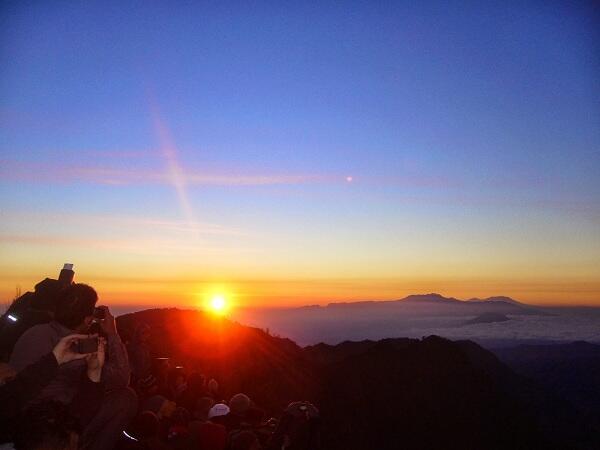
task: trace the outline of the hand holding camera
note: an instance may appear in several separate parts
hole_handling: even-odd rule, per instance
[[[108,335],[113,335],[117,333],[115,318],[111,313],[107,306],[97,306],[94,311],[94,319],[99,323],[102,330]]]
[[[86,354],[82,353],[79,349],[79,343],[85,341],[89,338],[87,335],[77,334],[73,334],[62,338],[56,345],[53,351],[53,353],[59,365],[75,360],[85,358]]]

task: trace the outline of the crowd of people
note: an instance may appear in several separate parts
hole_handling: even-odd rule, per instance
[[[0,449],[46,449],[139,450],[144,449],[245,450],[274,449],[303,450],[319,450],[319,412],[313,405],[304,401],[292,402],[278,418],[270,418],[245,393],[238,393],[227,399],[221,398],[219,382],[198,371],[171,365],[169,358],[156,358],[148,342],[153,330],[145,324],[138,324],[133,336],[125,343],[118,334],[115,318],[107,306],[96,306],[98,296],[94,289],[86,284],[71,283],[44,293],[44,304],[34,301],[21,311],[21,327],[30,317],[30,323],[15,335],[16,327],[3,334],[3,349],[10,340],[7,336],[14,336],[14,344],[2,355],[6,361],[0,364]],[[7,321],[17,322],[15,314],[4,314]]]

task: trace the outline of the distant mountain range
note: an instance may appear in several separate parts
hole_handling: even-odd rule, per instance
[[[466,300],[443,296],[437,293],[408,295],[398,300],[344,302],[330,303],[325,306],[317,305],[295,308],[249,309],[234,311],[236,319],[252,325],[271,329],[278,333],[290,336],[303,345],[319,342],[336,343],[346,340],[369,339],[380,339],[388,337],[418,337],[430,334],[444,335],[449,331],[453,337],[462,338],[472,336],[472,332],[461,335],[456,329],[470,325],[471,331],[492,323],[502,326],[502,322],[514,322],[503,318],[523,321],[528,318],[549,317],[556,314],[539,307],[531,306],[508,297],[498,296],[482,299],[474,298]]]
[[[425,306],[431,310],[433,306],[439,313],[446,314],[450,312],[465,314],[481,314],[484,312],[493,312],[520,315],[543,315],[547,314],[542,309],[526,304],[505,296],[495,296],[484,299],[474,298],[467,300],[461,300],[451,297],[445,297],[436,293],[411,295],[401,299],[385,301],[370,301],[348,302],[330,303],[324,308],[330,308],[334,309],[341,308],[361,309],[382,308],[390,309],[416,305]]]

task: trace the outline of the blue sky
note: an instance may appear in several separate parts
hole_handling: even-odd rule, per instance
[[[46,270],[33,255],[43,253],[47,261],[62,260],[64,249],[30,239],[68,234],[93,239],[100,233],[95,227],[53,224],[39,218],[27,232],[18,229],[19,219],[31,221],[31,214],[62,214],[65,218],[105,216],[204,223],[251,235],[219,254],[223,242],[210,235],[201,240],[215,246],[220,278],[238,277],[255,269],[252,258],[230,267],[236,248],[253,248],[268,262],[259,273],[266,278],[274,268],[286,274],[316,274],[308,268],[312,259],[324,257],[323,276],[358,276],[361,257],[394,278],[393,264],[404,274],[407,255],[427,278],[451,279],[459,275],[443,272],[460,258],[463,277],[484,276],[468,267],[489,264],[485,277],[506,268],[543,279],[584,276],[582,283],[600,283],[598,271],[591,268],[600,261],[600,124],[598,69],[598,11],[591,2],[346,2],[233,3],[217,2],[103,2],[4,2],[0,10],[0,170],[0,198],[3,212],[14,220],[0,230],[4,234],[3,269],[20,257],[21,266],[9,274],[27,283],[33,275],[24,267]],[[323,256],[328,241],[340,259]],[[179,254],[193,273],[192,255]],[[466,245],[472,248],[473,260],[461,254]],[[133,250],[119,260],[137,261]],[[119,226],[104,235],[119,237]],[[410,226],[421,230],[409,239]],[[442,250],[445,239],[456,244]],[[12,277],[2,292],[12,289]],[[129,235],[138,234],[129,222]],[[540,259],[539,273],[531,273]],[[497,257],[504,265],[491,263]]]

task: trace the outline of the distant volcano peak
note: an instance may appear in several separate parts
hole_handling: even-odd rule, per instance
[[[445,302],[443,303],[452,302],[456,302],[460,301],[455,298],[450,297],[450,298],[442,296],[441,294],[435,293],[431,293],[427,294],[423,294],[409,295],[400,301],[419,302]]]

